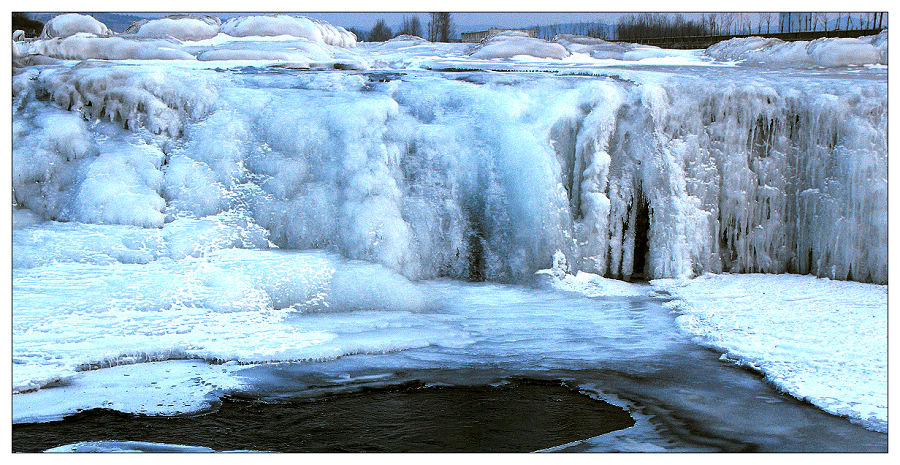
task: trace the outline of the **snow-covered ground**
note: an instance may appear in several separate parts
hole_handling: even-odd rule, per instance
[[[611,279],[639,275],[665,279],[652,284],[677,296],[682,329],[760,371],[784,391],[881,432],[886,428],[884,390],[885,286],[784,275],[702,275],[711,272],[790,272],[879,283],[887,283],[887,34],[853,41],[827,39],[789,46],[743,39],[705,50],[677,51],[563,35],[550,42],[504,33],[479,44],[439,44],[408,36],[381,43],[359,43],[347,30],[318,21],[281,15],[228,20],[183,15],[135,24],[126,34],[113,34],[77,14],[50,22],[44,38],[13,42],[13,388],[15,421],[44,421],[94,406],[164,414],[205,409],[221,395],[259,383],[246,367],[380,359],[388,366],[453,369],[473,367],[524,372],[596,370],[664,379],[672,357],[698,357],[698,374],[720,365],[705,365],[644,286]],[[687,403],[726,423],[720,412],[689,396],[652,392],[647,397]],[[160,398],[153,381],[181,387]],[[782,289],[778,298],[759,298],[751,290]],[[658,427],[643,423],[625,435]]]
[[[655,290],[667,292],[677,298],[668,305],[682,314],[677,319],[680,328],[696,337],[697,342],[723,352],[723,359],[746,365],[761,372],[768,380],[786,393],[805,400],[833,414],[844,416],[872,430],[887,432],[887,334],[887,286],[850,282],[842,282],[808,276],[749,274],[745,275],[704,275],[691,280],[664,279],[651,281]]]

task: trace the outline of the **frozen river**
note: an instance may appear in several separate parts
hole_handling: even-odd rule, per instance
[[[101,406],[137,414],[182,414],[216,407],[221,396],[276,402],[406,384],[475,386],[494,385],[521,378],[563,380],[568,386],[626,409],[637,422],[634,427],[568,445],[562,450],[629,451],[678,450],[711,451],[886,451],[888,436],[865,429],[780,393],[756,373],[719,359],[718,353],[699,347],[675,327],[675,314],[662,306],[661,297],[626,296],[589,298],[562,292],[492,284],[470,284],[442,281],[417,283],[414,287],[422,301],[405,309],[330,310],[326,312],[279,312],[266,326],[245,324],[242,312],[228,313],[233,322],[216,316],[216,330],[204,337],[199,326],[182,326],[183,357],[196,356],[215,344],[234,349],[249,344],[259,354],[270,352],[287,359],[293,349],[325,360],[257,365],[209,365],[199,360],[145,363],[81,372],[62,386],[13,396],[15,421],[58,419],[64,414]],[[154,343],[171,346],[165,331],[155,331],[155,325],[178,319],[179,310],[146,312],[140,325],[155,336],[144,337],[144,350]],[[115,440],[147,440],[139,433],[123,433],[122,437],[78,435],[78,441]],[[95,314],[97,326],[106,325],[105,338],[116,328],[134,326],[121,321],[111,325],[110,314]],[[189,445],[218,445],[221,451],[248,447],[237,442],[229,445],[197,439]],[[415,423],[432,428],[427,411]],[[91,317],[81,315],[80,324],[91,325]],[[634,285],[637,295],[649,287]],[[320,342],[310,342],[314,333]]]

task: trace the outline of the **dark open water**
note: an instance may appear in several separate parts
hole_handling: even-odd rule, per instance
[[[203,446],[218,450],[241,449],[288,452],[529,452],[595,436],[634,425],[631,416],[620,408],[573,391],[557,383],[521,381],[501,387],[431,387],[411,386],[328,396],[315,400],[268,403],[252,402],[233,399],[225,400],[217,412],[190,417],[159,417],[137,416],[99,409],[80,413],[55,423],[13,425],[13,452],[40,452],[56,446],[83,441],[127,440]]]

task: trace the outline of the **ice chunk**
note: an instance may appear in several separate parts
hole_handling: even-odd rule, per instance
[[[46,23],[40,37],[43,38],[62,38],[71,36],[80,33],[87,33],[99,36],[109,36],[111,32],[106,25],[91,16],[74,13],[68,13],[55,16]]]
[[[218,17],[204,15],[175,14],[156,19],[142,20],[134,23],[126,30],[126,34],[132,34],[137,37],[166,38],[170,37],[183,41],[194,41],[212,38],[218,34],[221,23]]]
[[[44,451],[50,453],[110,453],[133,452],[162,453],[192,453],[215,452],[214,450],[206,447],[159,443],[135,441],[93,441],[89,442],[81,442],[55,447]]]

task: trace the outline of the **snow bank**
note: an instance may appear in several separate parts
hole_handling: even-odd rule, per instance
[[[511,58],[515,56],[526,56],[540,58],[561,59],[569,56],[569,52],[560,44],[548,42],[542,39],[529,37],[526,33],[515,31],[504,31],[492,35],[484,40],[479,47],[474,50],[470,56],[477,59],[500,59]]]
[[[326,22],[310,19],[305,17],[280,14],[267,15],[245,16],[230,19],[221,25],[220,32],[236,37],[253,36],[272,36],[289,35],[307,39],[311,41],[341,47],[352,47],[356,45],[356,36],[341,27],[332,25]]]
[[[806,400],[830,413],[848,417],[854,422],[874,431],[887,432],[887,286],[834,281],[806,276],[745,275],[704,275],[689,281],[659,280],[651,282],[655,289],[668,292],[676,298],[670,305],[682,313],[676,321],[683,330],[696,336],[701,343],[724,352],[723,358],[758,370],[778,388],[798,398]]]
[[[136,37],[155,38],[173,38],[183,41],[197,41],[212,38],[218,34],[221,21],[216,17],[204,15],[204,16],[177,14],[157,19],[143,20],[134,23],[126,30],[126,34],[132,34]]]
[[[773,38],[751,37],[747,38],[737,38],[717,43],[706,50],[707,54],[717,60],[730,61],[740,61],[750,64],[773,66],[793,66],[806,67],[810,66],[837,67],[852,65],[877,64],[882,62],[881,51],[871,43],[862,39],[846,38],[823,38],[808,42],[804,41],[787,42]]]
[[[106,25],[91,16],[71,13],[55,16],[46,23],[40,37],[43,38],[65,38],[80,33],[88,33],[97,36],[109,36],[111,32]]]

